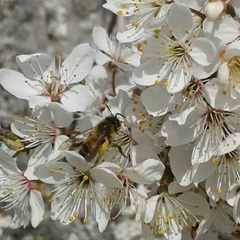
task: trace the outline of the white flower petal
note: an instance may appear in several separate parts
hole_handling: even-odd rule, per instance
[[[30,193],[30,197],[29,201],[31,208],[32,217],[31,218],[31,222],[33,227],[36,228],[40,223],[43,219],[43,216],[45,212],[44,207],[44,203],[43,201],[41,192],[35,190],[31,190]]]
[[[37,166],[36,167],[34,173],[35,177],[36,176],[42,181],[49,184],[55,184],[57,183],[66,177],[66,174],[73,174],[74,176],[74,172],[72,168],[68,163],[60,162],[48,162],[48,163]]]
[[[2,149],[0,147],[0,167],[5,171],[9,173],[7,174],[9,174],[13,173],[11,174],[21,173],[21,172],[18,168],[16,163],[14,159]]]
[[[51,102],[49,105],[49,107],[52,112],[54,117],[54,121],[57,127],[66,127],[70,125],[73,120],[73,118],[72,114],[68,111],[67,110],[63,105],[55,102]]]
[[[63,82],[66,78],[68,82],[69,83],[76,83],[81,81],[82,80],[90,73],[95,56],[95,51],[90,47],[88,43],[84,43],[86,44],[81,44],[74,48],[72,52],[70,54],[62,64],[63,71],[61,76],[61,80]],[[67,71],[64,70],[66,69]]]
[[[203,38],[196,38],[192,40],[191,47],[191,51],[189,51],[189,55],[199,64],[203,66],[206,66],[212,63],[216,55],[216,50],[214,46],[211,42],[210,40]]]
[[[93,40],[98,49],[102,50],[103,51],[108,54],[110,54],[109,44],[108,44],[110,40],[107,33],[105,29],[101,27],[94,27],[92,34]]]
[[[48,70],[51,65],[51,70],[54,70],[55,68],[55,60],[53,56],[49,54],[41,53],[34,53],[36,54],[26,55],[20,55],[16,57],[16,61],[19,66],[26,77],[33,79],[39,78],[43,76],[45,71],[49,72]]]
[[[66,158],[69,163],[73,166],[80,170],[84,171],[85,172],[89,170],[90,168],[94,166],[94,164],[90,162],[86,162],[86,161],[83,156],[82,156],[78,153],[74,151],[66,151]]]
[[[160,180],[163,174],[165,168],[163,164],[158,160],[152,159],[147,159],[141,163],[134,166],[126,169],[126,173],[128,177],[128,178],[137,183],[142,184],[151,184],[155,182],[156,181]]]
[[[71,112],[81,111],[85,111],[87,108],[92,102],[93,101],[92,96],[91,96],[87,87],[83,85],[78,85],[73,87],[64,93],[64,94],[61,98],[61,103]]]
[[[30,86],[27,82],[28,81],[32,83],[34,86],[34,81],[32,81],[28,79],[22,74],[16,71],[12,70],[5,69],[1,69],[0,72],[0,83],[5,89],[16,97],[22,99],[26,99],[26,100],[30,98],[30,96],[39,94],[38,93],[38,91]]]
[[[160,65],[158,61],[154,58],[151,58],[144,62],[138,67],[134,70],[132,80],[137,84],[145,86],[153,85],[158,78],[158,74],[160,70]]]
[[[186,7],[180,4],[171,4],[170,6],[169,17],[168,15],[169,29],[171,29],[173,31],[173,35],[177,38],[175,39],[183,39],[186,34],[186,30],[190,31],[192,29],[193,25],[193,19],[190,10]],[[181,21],[179,21],[179,17],[182,16],[181,19]]]
[[[146,208],[144,222],[146,223],[150,223],[152,220],[154,216],[156,209],[156,205],[159,198],[159,195],[156,195],[146,200]]]
[[[121,188],[123,187],[121,182],[117,176],[110,170],[106,168],[99,168],[95,167],[90,170],[90,174],[92,178],[96,181],[100,182],[101,183],[105,186],[108,187],[117,188]]]

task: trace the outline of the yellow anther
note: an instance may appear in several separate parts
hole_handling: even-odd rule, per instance
[[[74,211],[73,214],[74,218],[75,217],[78,215],[76,211]]]
[[[50,191],[46,191],[45,194],[45,196],[49,197],[51,194],[51,192]]]
[[[109,198],[105,195],[104,197],[103,195],[103,201],[107,201],[108,199]]]
[[[62,170],[63,168],[63,166],[59,166],[58,169],[58,170]]]
[[[169,223],[168,219],[164,219],[164,223],[166,224],[170,224]]]
[[[49,169],[49,173],[53,173],[55,171],[53,169]]]
[[[89,221],[85,218],[84,217],[83,224],[85,224]]]
[[[214,163],[217,163],[218,161],[218,157],[217,159],[216,157],[212,159],[213,164]]]
[[[216,192],[219,194],[223,193],[222,192],[222,190],[218,188],[217,187]]]
[[[86,181],[90,178],[86,175],[84,175],[83,179]]]
[[[158,234],[160,235],[164,235],[164,230],[158,230]]]

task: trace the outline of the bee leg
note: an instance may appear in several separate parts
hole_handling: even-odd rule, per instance
[[[120,146],[116,144],[111,144],[111,147],[117,147],[119,152],[120,152],[120,154],[124,156],[126,158],[127,157],[123,152],[121,146]]]
[[[97,162],[101,157],[102,157],[107,150],[109,145],[109,141],[108,141],[107,137],[105,137],[102,144],[101,145],[98,150]]]

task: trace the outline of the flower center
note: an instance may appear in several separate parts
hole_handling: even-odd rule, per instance
[[[43,95],[46,96],[50,97],[51,101],[54,102],[59,102],[62,95],[67,89],[66,86],[61,84],[61,82],[59,78],[55,76],[51,76],[50,79],[52,81],[44,83]]]
[[[187,98],[197,98],[202,96],[203,95],[202,90],[202,82],[197,79],[193,77],[192,77],[190,82],[186,88],[182,91],[182,94]]]
[[[225,120],[224,113],[223,111],[219,109],[215,109],[210,106],[207,106],[207,112],[205,114],[205,127],[212,129],[214,129],[216,131],[221,131],[223,128],[225,124],[224,121]],[[227,127],[226,125],[225,127]]]
[[[228,81],[232,81],[232,87],[235,88],[240,89],[240,84],[238,83],[240,83],[239,79],[240,71],[240,56],[236,56],[232,58],[231,59],[228,63],[229,75]]]

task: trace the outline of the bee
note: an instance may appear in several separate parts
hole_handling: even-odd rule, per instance
[[[121,127],[121,123],[117,116],[119,115],[124,117],[122,114],[118,113],[115,116],[112,114],[99,122],[97,125],[92,128],[69,139],[65,141],[59,146],[59,150],[74,149],[88,161],[90,161],[97,156],[97,162],[104,154],[109,146],[116,147],[118,148],[120,153],[125,157],[124,153],[122,151],[121,147],[112,141],[114,137],[114,135],[118,132]],[[76,149],[76,145],[79,145],[78,149]]]

